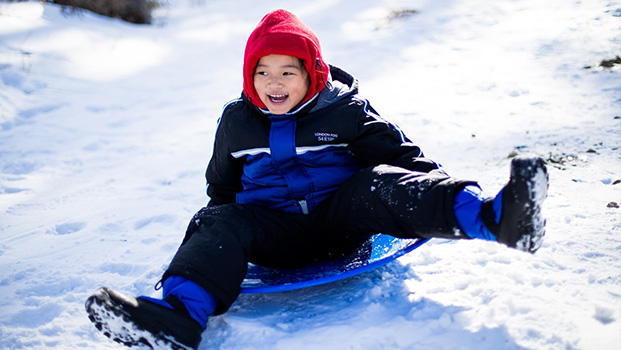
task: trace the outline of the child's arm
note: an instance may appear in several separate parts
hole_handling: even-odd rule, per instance
[[[209,206],[219,205],[236,202],[236,194],[242,190],[241,178],[243,169],[243,164],[240,160],[233,158],[230,153],[228,145],[231,140],[228,123],[221,121],[218,127],[215,138],[212,157],[209,163],[206,171],[207,189],[207,193],[210,198]]]
[[[367,100],[358,117],[358,135],[356,139],[350,143],[349,148],[364,167],[382,164],[387,164],[396,166],[415,171],[426,172],[441,168],[438,164],[431,160],[425,157],[421,149],[410,141],[398,127],[381,118],[369,104]]]

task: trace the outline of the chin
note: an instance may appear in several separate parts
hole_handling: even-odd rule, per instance
[[[278,115],[285,114],[291,110],[291,108],[285,107],[276,107],[278,108],[270,107],[269,105],[267,106],[270,113]]]

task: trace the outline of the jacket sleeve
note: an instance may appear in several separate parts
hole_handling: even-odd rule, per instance
[[[357,120],[357,136],[355,140],[351,142],[349,148],[364,168],[381,164],[386,164],[401,167],[413,171],[428,172],[441,168],[438,164],[431,160],[425,157],[421,149],[410,141],[398,127],[381,118],[377,113],[370,105],[365,99]]]
[[[207,193],[210,198],[209,206],[219,205],[236,202],[236,194],[242,190],[241,178],[243,169],[243,161],[234,158],[231,154],[229,145],[232,140],[230,120],[223,114],[218,126],[216,133],[213,150],[213,154],[206,171],[207,189]]]

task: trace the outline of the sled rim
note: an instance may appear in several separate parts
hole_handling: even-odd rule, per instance
[[[385,265],[409,253],[430,240],[430,238],[419,238],[417,239],[406,239],[410,241],[405,247],[401,249],[364,265],[342,272],[336,271],[327,275],[318,278],[307,280],[281,284],[252,286],[252,283],[242,283],[241,294],[258,294],[282,292],[302,289],[321,285],[347,279],[370,271]],[[290,273],[294,274],[300,269],[292,269]],[[377,235],[381,237],[386,235]]]

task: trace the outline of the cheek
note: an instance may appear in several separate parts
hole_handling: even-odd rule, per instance
[[[310,85],[310,82],[308,78],[303,80],[299,80],[295,83],[295,87],[296,91],[297,91],[304,94],[305,95]]]
[[[255,89],[259,94],[262,90],[262,87],[259,81],[258,82],[256,78],[253,83]]]

